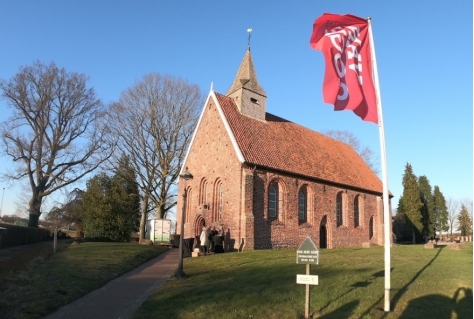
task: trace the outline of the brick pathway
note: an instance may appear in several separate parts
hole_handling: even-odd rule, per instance
[[[173,272],[177,269],[178,257],[179,248],[171,248],[169,251],[162,254],[156,258],[106,284],[106,285],[63,307],[46,317],[46,319],[57,319],[61,318],[76,319],[124,319],[131,318],[136,311],[145,300],[158,288],[167,280],[173,276]]]

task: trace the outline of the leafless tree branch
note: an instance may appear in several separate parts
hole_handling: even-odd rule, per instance
[[[354,149],[375,174],[379,173],[378,163],[376,157],[374,153],[370,148],[366,146],[362,146],[359,140],[355,135],[350,132],[346,131],[330,130],[324,133],[333,138],[349,145]]]
[[[108,157],[109,146],[104,141],[103,109],[102,102],[97,98],[93,89],[86,86],[87,78],[84,74],[69,73],[63,68],[59,68],[53,63],[46,65],[38,61],[32,65],[23,67],[10,81],[0,81],[0,92],[13,112],[12,116],[0,125],[1,135],[5,153],[16,163],[15,170],[3,175],[8,179],[23,179],[27,176],[32,193],[29,203],[30,226],[37,226],[37,221],[41,213],[41,205],[43,198],[62,188],[75,182],[94,170]]]
[[[176,205],[176,195],[173,190],[173,186],[178,178],[180,169],[198,117],[198,113],[203,104],[203,98],[199,87],[181,79],[154,73],[145,76],[132,87],[123,92],[118,102],[112,104],[108,122],[113,142],[117,147],[110,165],[115,165],[123,154],[128,156],[135,172],[141,193],[142,211],[140,230],[141,238],[143,238],[147,214],[152,206],[156,209],[157,217],[164,218],[169,210]]]

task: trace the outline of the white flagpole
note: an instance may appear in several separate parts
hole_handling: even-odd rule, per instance
[[[384,224],[384,272],[385,276],[384,303],[384,312],[390,312],[390,268],[391,228],[391,215],[389,211],[388,183],[387,170],[386,150],[385,146],[384,127],[383,123],[382,106],[380,90],[376,57],[371,25],[371,18],[368,18],[369,34],[373,66],[373,72],[377,101],[377,107],[379,126],[379,130],[381,153],[382,172],[383,194],[383,206],[384,214],[383,212]]]

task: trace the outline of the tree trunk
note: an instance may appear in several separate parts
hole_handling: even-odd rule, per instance
[[[157,218],[164,219],[165,215],[164,211],[165,205],[163,204],[161,204],[157,206],[156,210],[156,214]]]
[[[147,216],[148,208],[149,195],[145,195],[142,200],[142,206],[140,223],[139,238],[139,240],[144,240],[145,238],[145,232]]]
[[[28,227],[36,227],[37,229],[38,225],[39,217],[41,217],[37,214],[31,214],[30,212],[29,216]]]
[[[39,195],[37,191],[34,191],[32,196],[29,202],[29,218],[28,227],[38,227],[38,223],[41,212],[42,196]]]

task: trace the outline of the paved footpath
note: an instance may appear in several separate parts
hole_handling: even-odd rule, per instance
[[[126,319],[131,318],[136,311],[147,298],[167,280],[171,278],[174,272],[177,268],[179,248],[171,248],[169,251],[162,254],[156,258],[113,280],[102,287],[63,307],[46,317],[46,319],[97,319]]]

